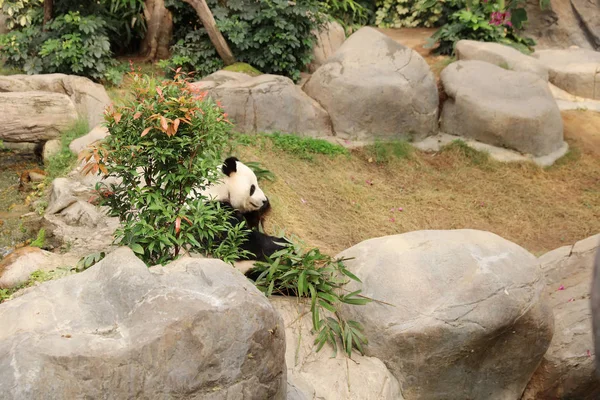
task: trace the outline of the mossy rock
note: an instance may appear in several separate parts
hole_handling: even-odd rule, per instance
[[[253,77],[258,76],[264,74],[258,70],[247,63],[237,62],[222,69],[228,71],[244,73]]]

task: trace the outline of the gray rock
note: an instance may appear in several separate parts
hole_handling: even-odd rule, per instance
[[[22,75],[0,76],[0,92],[19,92],[40,91],[57,93],[66,95],[70,98],[74,105],[80,118],[86,119],[90,127],[98,125],[104,122],[104,110],[111,102],[103,86],[93,82],[89,79],[84,77],[72,75],[58,74],[45,74],[43,75]]]
[[[544,285],[536,258],[521,247],[489,232],[470,230],[419,231],[367,240],[342,252],[338,257],[355,257],[346,266],[362,280],[363,285],[353,282],[346,289],[355,290],[362,286],[364,295],[392,305],[373,302],[365,306],[346,306],[341,310],[344,317],[362,322],[369,341],[365,354],[381,359],[400,383],[403,395],[410,399],[518,399],[547,349],[553,333],[553,316],[543,297]]]
[[[563,50],[542,50],[536,51],[533,55],[549,68],[549,78],[552,83],[558,87],[574,95],[596,100],[600,100],[600,52],[582,49],[565,49]]]
[[[283,318],[285,327],[286,349],[286,359],[288,382],[288,398],[305,399],[352,400],[398,400],[403,399],[397,380],[388,370],[381,360],[371,357],[362,356],[358,353],[353,354],[351,362],[347,363],[347,359],[341,350],[332,358],[333,349],[328,346],[323,347],[317,354],[314,342],[315,336],[311,333],[312,327],[312,322],[310,310],[310,303],[301,303],[297,299],[272,296],[271,303]]]
[[[461,40],[456,43],[455,51],[458,60],[475,60],[484,61],[501,67],[509,70],[534,73],[544,80],[548,81],[548,68],[534,58],[524,54],[514,48],[497,43],[485,42],[481,42],[470,40]]]
[[[0,93],[0,124],[3,128],[0,132],[0,140],[8,142],[43,142],[60,137],[61,132],[72,126],[78,117],[74,105],[66,95],[56,93],[38,92],[17,92],[13,93]]]
[[[232,81],[235,82],[243,82],[253,78],[249,75],[241,72],[228,71],[224,70],[220,70],[216,72],[205,77],[199,81],[192,83],[192,87],[205,90],[211,89],[224,83]]]
[[[560,149],[563,145],[563,125],[559,109],[546,82],[534,74],[510,71],[482,61],[459,61],[451,64],[442,71],[441,80],[448,98],[444,103],[441,118],[440,130],[445,133],[474,139],[491,145],[510,148],[523,153],[528,153],[537,157],[547,155]]]
[[[579,24],[586,35],[593,48],[600,51],[600,2],[593,0],[570,0],[574,13],[579,20]]]
[[[246,133],[269,132],[283,132],[315,137],[332,135],[331,123],[326,111],[314,100],[308,96],[287,77],[266,74],[247,79],[243,78],[228,79],[222,84],[214,85],[207,81],[195,86],[209,91],[210,96],[221,103],[224,109],[235,124],[236,130]]]
[[[45,162],[49,161],[49,159],[60,152],[62,148],[62,144],[60,139],[53,139],[51,140],[50,140],[45,143],[43,148],[42,157],[44,161]]]
[[[549,305],[553,308],[555,323],[555,333],[549,348],[523,394],[522,400],[551,399],[555,398],[591,400],[600,398],[600,380],[596,377],[593,354],[594,344],[591,330],[592,318],[590,299],[590,279],[592,275],[594,258],[600,245],[600,235],[596,235],[570,246],[565,246],[547,253],[539,258],[546,281],[546,291],[549,296]]]
[[[418,53],[396,42],[382,33],[372,28],[364,27],[349,37],[333,56],[314,73],[304,87],[307,94],[318,101],[330,115],[336,135],[348,139],[402,139],[411,138],[420,139],[436,133],[438,118],[438,94],[435,79],[428,65]]]
[[[313,58],[308,67],[309,72],[313,73],[331,57],[342,45],[346,38],[345,29],[336,21],[327,21],[318,31],[313,32],[317,38],[317,42],[313,48]]]
[[[586,30],[585,26],[581,22],[573,2],[562,0],[549,0],[550,6],[541,9],[539,0],[527,0],[525,6],[527,12],[528,20],[525,25],[524,36],[531,37],[537,41],[536,49],[559,48],[567,48],[574,45],[579,47],[593,49],[594,47],[592,38]],[[600,18],[600,9],[596,5],[596,9],[586,12],[589,19],[598,21]],[[580,2],[587,2],[593,7],[592,1],[586,0]]]
[[[286,390],[285,341],[281,319],[265,297],[242,275],[223,262],[212,259],[183,259],[163,268],[162,274],[153,274],[129,249],[120,248],[83,273],[46,283],[23,295],[0,306],[0,390],[4,399],[55,399],[78,398],[145,399],[155,398],[218,399],[284,399]]]
[[[14,288],[26,282],[30,277],[31,273],[37,270],[49,271],[61,266],[62,260],[60,255],[49,252],[33,247],[23,247],[16,250],[0,261],[0,288]]]
[[[96,126],[87,134],[72,141],[69,146],[70,150],[75,154],[79,154],[82,150],[98,141],[105,139],[109,134],[108,129],[103,126]]]

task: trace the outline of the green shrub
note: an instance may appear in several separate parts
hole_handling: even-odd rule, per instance
[[[414,0],[377,0],[376,25],[383,28],[418,27],[416,26],[430,27],[437,26],[438,22],[443,19],[445,10],[447,13],[447,8],[455,6],[456,0],[444,1]]]
[[[447,23],[435,32],[424,47],[431,48],[438,42],[438,47],[434,49],[434,53],[450,55],[454,53],[454,47],[456,42],[464,39],[488,42],[496,42],[512,46],[523,52],[530,52],[535,43],[532,39],[522,37],[518,34],[516,29],[522,27],[523,22],[527,19],[525,9],[517,8],[505,10],[504,2],[491,0],[484,2],[475,1],[467,2],[456,2],[462,7],[449,15]],[[471,3],[468,7],[466,3]]]
[[[111,57],[110,45],[106,32],[106,25],[103,20],[94,16],[83,17],[77,12],[70,12],[56,18],[47,25],[46,31],[42,31],[40,26],[33,25],[0,36],[0,53],[6,60],[6,65],[22,69],[28,74],[49,73],[61,73],[82,75],[97,80],[105,79],[109,70],[117,64]]]
[[[361,326],[358,322],[345,320],[339,313],[340,304],[361,305],[368,304],[371,300],[361,295],[361,290],[350,293],[344,293],[344,286],[351,280],[361,282],[356,276],[346,269],[344,263],[347,259],[333,259],[329,256],[323,254],[317,249],[312,249],[305,253],[295,246],[290,246],[275,253],[268,262],[259,262],[255,264],[257,277],[255,281],[256,286],[268,296],[275,294],[292,295],[298,297],[309,297],[311,301],[311,308],[313,327],[316,336],[315,343],[319,352],[326,342],[331,345],[336,353],[338,340],[341,342],[343,351],[350,357],[353,347],[363,354],[363,345],[368,343],[367,338],[363,335]],[[330,316],[325,315],[330,312]]]
[[[81,158],[89,162],[84,171],[100,171],[105,175],[119,178],[120,183],[97,187],[103,205],[108,206],[111,216],[119,217],[122,225],[116,232],[116,243],[128,246],[148,264],[165,264],[187,251],[196,252],[216,257],[228,262],[247,256],[239,248],[244,241],[245,224],[234,226],[228,220],[230,213],[220,208],[219,202],[208,202],[198,194],[191,200],[187,196],[214,183],[218,177],[213,173],[223,160],[221,154],[229,138],[230,126],[221,108],[211,101],[203,99],[206,93],[193,92],[186,79],[178,74],[173,81],[164,81],[155,86],[150,78],[136,74],[131,74],[133,99],[107,113],[106,122],[110,135],[102,146],[85,152]]]
[[[343,25],[346,26],[363,26],[371,23],[374,15],[374,2],[370,1],[350,0],[325,0],[321,2],[322,11],[332,17]]]
[[[319,0],[298,0],[292,4],[286,0],[235,0],[224,2],[209,0],[208,4],[213,12],[219,28],[229,44],[237,60],[251,65],[266,73],[286,75],[296,81],[300,78],[300,73],[311,60],[313,46],[316,40],[313,32],[322,22],[323,16],[319,13],[320,5]],[[176,31],[177,44],[172,48],[173,60],[166,67],[183,67],[187,71],[198,71],[201,76],[215,71],[222,66],[207,37],[198,25],[198,16],[190,13],[189,6],[173,1],[165,3],[174,13],[183,11],[178,23],[182,25]],[[198,51],[202,52],[202,56],[197,58],[194,54]]]
[[[4,14],[6,18],[5,22],[6,26],[9,30],[17,29],[37,24],[41,24],[43,17],[43,9],[42,11],[43,0],[19,0],[15,1],[5,0],[0,0],[0,7],[2,14]]]
[[[42,248],[45,244],[46,237],[46,233],[45,229],[41,228],[38,232],[36,239],[32,241],[30,245],[31,247],[35,247]]]

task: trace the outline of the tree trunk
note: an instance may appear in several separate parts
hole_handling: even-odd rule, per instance
[[[43,3],[44,10],[44,14],[42,26],[44,27],[44,31],[47,23],[52,19],[53,15],[53,0],[44,0]]]
[[[147,24],[147,30],[144,38],[141,44],[140,51],[140,55],[149,61],[154,61],[160,59],[165,59],[169,57],[169,46],[171,41],[173,29],[173,20],[171,12],[165,6],[164,0],[145,0],[144,7],[144,14]]]
[[[213,45],[226,65],[230,65],[235,63],[235,58],[232,52],[217,26],[213,16],[205,0],[182,0],[191,5],[195,10],[208,34]]]

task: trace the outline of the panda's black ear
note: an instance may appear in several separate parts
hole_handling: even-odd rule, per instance
[[[228,157],[224,162],[222,167],[222,171],[225,175],[230,176],[230,174],[237,171],[237,170],[236,162],[240,161],[235,157]]]

